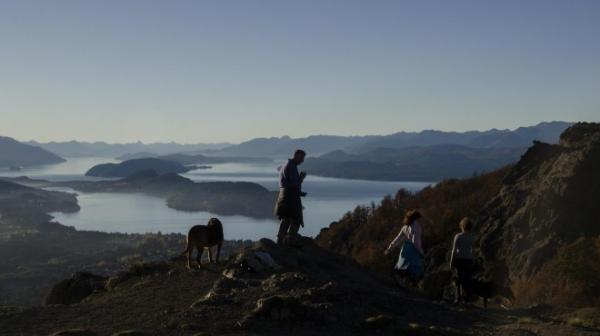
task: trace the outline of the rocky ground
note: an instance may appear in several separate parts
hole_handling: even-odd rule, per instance
[[[485,309],[475,306],[460,306],[441,301],[431,301],[417,292],[398,290],[387,277],[382,277],[366,270],[351,259],[320,248],[309,238],[301,240],[300,247],[281,247],[266,239],[219,264],[204,265],[202,269],[187,270],[183,259],[140,265],[107,279],[92,279],[103,284],[81,302],[68,305],[52,305],[24,309],[5,307],[0,310],[0,329],[3,335],[278,335],[286,334],[303,335],[329,334],[352,335],[600,335],[600,330],[589,324],[590,317],[575,319],[574,312],[541,306],[518,310],[509,310],[499,307]],[[69,285],[56,286],[53,294],[58,300],[89,289],[90,278],[80,274],[70,280]]]

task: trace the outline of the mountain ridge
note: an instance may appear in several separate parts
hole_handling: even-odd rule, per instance
[[[354,154],[339,150],[327,153],[319,157],[309,157],[303,165],[302,169],[314,175],[339,178],[360,179],[386,181],[417,181],[434,182],[449,178],[464,178],[490,171],[516,162],[525,151],[525,148],[518,147],[506,148],[476,148],[453,144],[441,144],[429,146],[414,146],[402,148],[377,148],[371,151],[360,154]]]
[[[220,150],[210,151],[216,155],[263,156],[281,158],[289,157],[295,149],[304,149],[310,156],[318,156],[334,150],[342,149],[351,153],[361,153],[379,147],[401,148],[416,145],[423,146],[441,144],[458,144],[475,147],[528,147],[534,139],[552,142],[558,141],[558,135],[573,123],[568,122],[554,121],[552,122],[541,122],[534,126],[520,127],[514,130],[499,130],[495,129],[484,131],[451,132],[432,130],[425,130],[418,132],[399,132],[387,135],[344,136],[326,135],[314,135],[302,138],[290,138],[290,136],[253,139],[236,145],[231,145]],[[517,140],[510,138],[516,136]]]
[[[103,141],[89,142],[75,140],[58,142],[53,141],[44,143],[31,140],[25,143],[37,146],[66,157],[87,157],[91,156],[102,157],[115,157],[127,154],[143,152],[152,153],[160,155],[182,152],[198,152],[217,149],[230,145],[229,143],[199,144],[181,144],[173,142],[159,142],[146,144],[141,142],[125,143],[108,143]]]
[[[42,148],[26,144],[9,137],[0,136],[0,167],[12,167],[16,169],[21,167],[34,166],[46,164],[52,164],[64,162],[65,160],[61,157]]]
[[[495,128],[483,131],[469,131],[461,132],[430,130],[424,130],[416,132],[407,132],[403,131],[385,135],[363,135],[351,136],[329,135],[313,135],[297,138],[292,138],[288,136],[255,138],[236,144],[225,143],[203,144],[153,143],[146,144],[139,142],[131,143],[81,142],[75,141],[51,142],[43,143],[32,140],[26,143],[38,146],[60,155],[69,157],[88,156],[95,156],[116,157],[129,154],[144,152],[159,156],[163,155],[181,153],[253,157],[266,157],[278,159],[289,157],[294,150],[300,148],[305,149],[309,155],[316,156],[340,149],[353,153],[362,153],[378,147],[399,148],[418,145],[425,146],[445,143],[479,147],[520,147],[527,146],[534,140],[552,142],[558,139],[558,134],[572,124],[572,122],[553,121],[551,122],[541,122],[533,126],[519,127],[513,130],[507,129],[500,130]]]

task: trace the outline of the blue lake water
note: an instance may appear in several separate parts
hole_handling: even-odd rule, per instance
[[[163,199],[137,194],[93,193],[79,193],[78,200],[82,210],[73,214],[54,213],[55,220],[65,225],[72,226],[80,230],[92,230],[129,233],[162,232],[186,233],[191,225],[202,224],[215,215],[207,212],[182,212],[168,208]],[[305,208],[305,227],[300,230],[303,235],[315,236],[320,229],[341,218],[344,214],[360,204],[369,204],[373,201],[377,203],[386,195],[393,194],[400,188],[416,191],[429,184],[420,182],[385,182],[341,179],[312,176],[309,174],[302,188],[309,194],[303,201]],[[271,190],[277,190],[277,168],[279,163],[259,164],[225,164],[213,165],[213,169],[192,171],[181,175],[196,181],[246,181],[258,183]],[[108,158],[73,158],[61,164],[28,169],[17,172],[0,172],[1,176],[26,176],[57,181],[80,179],[92,179],[84,176],[85,172],[95,164],[115,161]],[[263,237],[274,238],[277,230],[276,218],[259,220],[242,216],[217,216],[223,221],[226,239],[258,239]]]

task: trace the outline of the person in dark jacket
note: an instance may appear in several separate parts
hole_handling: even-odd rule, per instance
[[[296,150],[292,158],[287,160],[279,169],[279,194],[275,208],[275,215],[280,219],[280,225],[277,237],[277,242],[282,243],[288,237],[297,236],[300,226],[304,226],[302,212],[303,208],[301,200],[301,196],[306,195],[302,191],[302,184],[306,176],[305,172],[299,173],[297,167],[304,162],[306,154],[303,150]]]

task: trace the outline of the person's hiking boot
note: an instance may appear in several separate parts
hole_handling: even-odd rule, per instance
[[[405,280],[405,278],[398,274],[393,274],[393,278],[396,285],[399,289],[404,291],[408,291],[407,283]]]
[[[289,234],[284,238],[283,243],[287,246],[296,248],[300,248],[303,246],[301,242],[301,237],[300,235],[296,233],[297,234]]]

